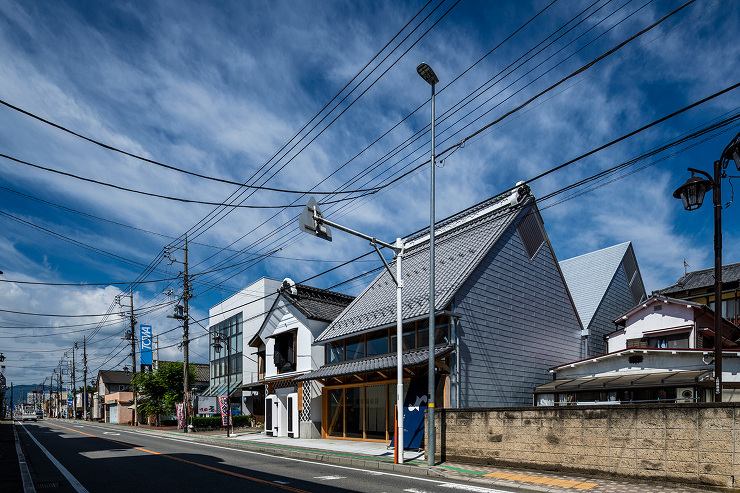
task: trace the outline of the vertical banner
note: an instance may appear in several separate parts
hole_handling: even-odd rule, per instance
[[[229,399],[227,395],[219,395],[218,398],[219,407],[222,417],[222,426],[231,426],[231,417],[229,411],[229,404],[228,399]]]
[[[178,428],[179,429],[183,429],[184,427],[184,404],[182,403],[176,403],[175,405],[176,409]]]
[[[151,371],[152,367],[152,327],[149,325],[140,325],[140,361],[141,371],[144,372]]]

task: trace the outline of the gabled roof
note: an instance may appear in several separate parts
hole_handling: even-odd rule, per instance
[[[714,268],[710,268],[687,273],[674,284],[665,288],[656,291],[657,293],[667,295],[673,294],[700,288],[708,288],[714,286]],[[722,284],[740,281],[740,263],[722,265]]]
[[[559,262],[560,267],[584,328],[589,326],[609,287],[630,246],[631,242],[626,242],[565,260]]]
[[[631,310],[618,318],[614,322],[617,324],[624,323],[626,319],[653,304],[657,302],[669,303],[686,306],[687,308],[700,309],[714,315],[714,312],[708,306],[698,303],[686,300],[672,298],[659,295],[651,295],[647,300],[631,309]]]
[[[523,187],[511,194],[503,194],[488,200],[438,223],[435,232],[435,312],[444,309],[472,272],[509,226],[522,211],[536,210],[533,197],[527,194],[517,202],[511,198],[522,191]],[[372,282],[327,328],[315,341],[323,342],[395,323],[396,317],[396,285],[387,270],[383,270]],[[403,320],[429,314],[429,232],[407,238],[402,264],[404,286],[402,290]],[[395,273],[395,260],[391,265],[391,270]]]
[[[127,374],[125,371],[117,370],[100,370],[98,374],[98,379],[102,378],[103,384],[121,384],[130,385],[131,381],[131,373]]]
[[[355,299],[353,296],[317,288],[303,284],[298,284],[286,279],[279,290],[279,294],[283,296],[309,319],[331,322]]]

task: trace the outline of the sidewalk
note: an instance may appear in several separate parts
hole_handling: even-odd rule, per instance
[[[405,451],[405,465],[393,465],[393,451],[384,443],[329,439],[296,439],[281,437],[269,437],[256,430],[237,430],[227,439],[224,430],[184,433],[180,430],[164,431],[157,429],[153,431],[190,439],[220,443],[261,452],[360,467],[385,470],[414,475],[421,475],[468,482],[472,485],[495,487],[514,491],[522,489],[556,493],[587,491],[591,493],[696,493],[716,490],[710,487],[694,487],[680,484],[637,481],[621,478],[507,468],[450,463],[446,462],[429,468],[423,452]]]
[[[3,491],[23,491],[23,485],[20,470],[13,429],[13,422],[9,419],[0,420],[0,483]]]

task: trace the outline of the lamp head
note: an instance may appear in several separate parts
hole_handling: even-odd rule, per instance
[[[736,138],[734,142],[728,146],[723,154],[722,159],[733,160],[738,171],[740,171],[740,139]]]
[[[434,85],[439,82],[439,80],[431,67],[427,63],[423,62],[417,66],[417,72],[425,81],[431,85]]]
[[[5,360],[5,355],[4,357],[3,353],[0,353],[0,362],[4,362]]]
[[[126,375],[128,376],[130,373],[128,366],[124,366],[123,369]]]
[[[692,170],[692,176],[681,186],[673,193],[674,198],[679,198],[682,200],[685,210],[689,211],[697,209],[702,205],[705,193],[713,188],[713,183],[706,179],[694,176],[694,172]]]
[[[214,339],[214,346],[213,344],[214,349],[217,354],[220,354],[222,347],[221,342],[220,344],[221,338],[218,336],[217,335]]]

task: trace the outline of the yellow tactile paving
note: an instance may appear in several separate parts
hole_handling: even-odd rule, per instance
[[[570,488],[586,490],[598,486],[598,483],[582,482],[562,479],[541,477],[537,476],[508,473],[498,472],[494,472],[483,475],[489,477],[541,484],[566,487]]]

